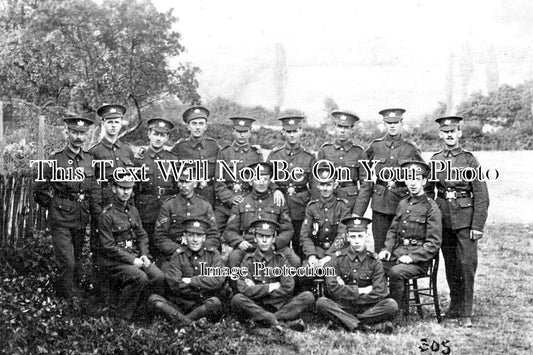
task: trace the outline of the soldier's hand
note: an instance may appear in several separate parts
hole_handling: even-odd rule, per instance
[[[369,294],[373,289],[371,285],[370,286],[364,287],[362,287],[358,288],[359,295],[360,294]]]
[[[151,264],[151,262],[149,258],[145,255],[143,255],[139,258],[143,261],[143,265],[142,268],[145,269],[149,268]]]
[[[244,279],[245,284],[248,286],[254,286],[255,284],[253,280],[248,278]]]
[[[144,261],[140,258],[135,258],[133,262],[133,265],[140,269],[142,269]]]
[[[270,283],[269,286],[269,293],[272,292],[277,289],[281,287],[281,284],[278,282],[274,282],[276,283]]]
[[[274,204],[277,206],[281,206],[285,205],[285,198],[283,194],[280,190],[275,190],[273,194]]]
[[[320,267],[324,267],[325,263],[329,262],[331,260],[331,256],[325,256],[325,257],[320,259],[319,261],[319,265]]]
[[[390,252],[386,250],[382,250],[378,255],[378,256],[380,260],[384,260],[388,261],[390,258],[391,254]]]
[[[247,241],[245,241],[245,240],[241,242],[238,247],[243,251],[247,251],[247,250],[252,248],[253,247],[252,244]]]
[[[475,241],[482,238],[483,236],[483,232],[475,230],[471,230],[470,233],[470,239]]]
[[[186,284],[190,284],[191,282],[191,278],[182,278],[182,279],[181,281]]]
[[[137,159],[143,159],[144,157],[145,148],[144,147],[140,147],[136,149],[133,149],[134,154],[134,158]]]
[[[337,276],[337,283],[340,285],[345,285],[345,283],[343,279],[339,276]]]
[[[316,256],[315,255],[311,255],[308,259],[308,260],[310,267],[314,268],[318,267],[318,260]]]
[[[233,205],[237,205],[241,203],[244,199],[242,195],[238,195],[233,198],[232,203]]]
[[[411,257],[407,255],[403,255],[399,257],[398,261],[401,263],[409,264],[413,263],[413,261]]]

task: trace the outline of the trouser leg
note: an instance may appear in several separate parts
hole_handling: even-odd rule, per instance
[[[74,279],[75,261],[74,248],[72,238],[73,238],[70,228],[62,227],[52,223],[51,230],[55,256],[58,272],[56,276],[56,291],[59,297],[68,297],[72,296],[74,287]]]
[[[458,256],[458,236],[455,230],[445,228],[443,231],[443,238],[441,248],[445,264],[445,269],[446,277],[450,292],[450,313],[461,313],[464,307],[463,302],[464,286],[462,280],[462,274],[461,265]]]
[[[457,260],[460,266],[461,274],[461,280],[463,293],[461,295],[461,299],[463,307],[461,314],[464,317],[471,317],[473,308],[474,288],[475,276],[478,262],[477,247],[477,241],[471,240],[470,237],[470,228],[466,228],[456,231],[457,239]]]
[[[325,297],[320,297],[316,302],[316,308],[317,312],[322,314],[326,316],[335,322],[339,322],[347,329],[351,331],[357,328],[360,322],[358,318],[344,310],[339,304],[332,300]]]
[[[187,315],[188,318],[194,321],[199,319],[203,317],[214,318],[218,317],[222,312],[222,304],[219,298],[215,297],[211,297],[203,302],[201,305],[195,308],[190,312]]]
[[[394,215],[383,214],[374,210],[372,213],[372,229],[374,241],[374,251],[378,253],[384,248],[387,233],[394,218]]]
[[[297,318],[302,313],[313,306],[315,299],[312,293],[308,291],[305,291],[292,298],[289,302],[285,304],[277,311],[274,314],[278,320],[293,320]]]
[[[404,281],[411,278],[425,275],[427,269],[427,265],[413,264],[396,264],[390,268],[389,277],[389,285],[390,297],[395,300],[397,304],[401,306],[403,304],[408,301],[404,299],[404,292],[405,290]]]
[[[256,322],[265,323],[268,325],[272,325],[276,323],[276,317],[273,313],[269,312],[249,298],[242,294],[237,294],[231,299],[231,304],[236,314],[239,318],[244,319],[248,318]]]
[[[364,324],[374,324],[383,322],[387,321],[391,321],[397,316],[398,310],[398,305],[396,301],[391,298],[387,298],[380,301],[357,315],[357,318]]]

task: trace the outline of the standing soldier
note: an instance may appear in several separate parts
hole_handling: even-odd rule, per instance
[[[199,172],[200,176],[204,176],[208,179],[199,182],[196,188],[196,193],[204,198],[213,206],[215,206],[215,189],[214,182],[217,156],[219,151],[219,147],[215,139],[206,136],[205,133],[207,129],[207,120],[210,113],[207,108],[200,106],[193,106],[184,111],[182,117],[190,133],[189,137],[176,143],[171,151],[181,160],[207,161],[208,172],[204,172],[203,170]]]
[[[244,197],[250,190],[249,184],[241,180],[238,175],[235,180],[223,169],[219,166],[223,162],[227,163],[229,168],[232,171],[233,165],[232,161],[236,161],[236,169],[237,173],[244,167],[263,161],[263,156],[257,147],[250,145],[251,131],[251,127],[255,119],[243,117],[234,117],[230,119],[233,125],[233,131],[234,141],[229,145],[221,149],[218,156],[217,177],[215,184],[215,188],[217,199],[215,207],[215,214],[217,225],[222,234],[226,227],[227,221],[231,213],[231,209],[243,201]]]
[[[335,111],[331,113],[334,119],[335,127],[334,131],[335,141],[331,143],[327,143],[323,144],[318,153],[317,160],[325,159],[334,164],[337,169],[348,168],[349,174],[344,173],[338,176],[339,183],[335,191],[337,196],[348,201],[351,211],[354,207],[356,201],[369,199],[366,195],[360,194],[360,190],[368,195],[371,190],[366,186],[372,184],[367,180],[367,175],[359,160],[365,160],[366,156],[362,147],[358,145],[353,144],[352,139],[355,123],[360,120],[357,115],[347,112]],[[362,215],[364,211],[355,214]]]
[[[274,221],[279,224],[279,233],[276,239],[275,248],[286,257],[291,266],[297,267],[300,266],[300,259],[290,247],[290,243],[293,233],[292,223],[286,205],[279,206],[274,203],[274,194],[269,190],[270,182],[272,175],[272,168],[270,164],[262,162],[254,164],[249,167],[254,170],[256,175],[249,183],[252,187],[252,191],[246,195],[241,203],[233,207],[224,236],[226,241],[233,249],[228,258],[228,266],[235,267],[239,265],[245,254],[256,247],[253,233],[250,233],[250,227],[253,221],[260,219]]]
[[[181,244],[187,241],[182,237],[186,231],[184,221],[192,218],[201,219],[208,222],[209,226],[206,232],[206,239],[204,243],[207,248],[219,249],[220,245],[220,235],[217,228],[212,207],[205,198],[196,194],[195,189],[197,181],[193,180],[190,168],[185,167],[179,178],[178,185],[180,191],[178,195],[164,202],[160,210],[155,229],[154,238],[155,250],[161,260],[162,269],[166,271],[168,262],[175,251],[181,247]]]
[[[237,280],[237,288],[239,293],[232,298],[231,304],[239,318],[250,318],[252,322],[268,326],[275,326],[279,321],[288,321],[287,326],[295,330],[301,331],[305,330],[305,325],[301,319],[296,319],[301,313],[313,306],[314,298],[313,293],[306,291],[294,297],[293,293],[295,282],[294,278],[282,272],[272,272],[272,270],[281,270],[290,266],[285,256],[274,248],[276,240],[276,231],[279,225],[275,222],[262,219],[256,219],[250,224],[254,237],[256,248],[247,254],[240,265],[242,270],[247,270],[247,274]]]
[[[204,245],[208,229],[211,228],[211,222],[200,219],[191,218],[183,221],[184,237],[187,241],[186,245],[179,247],[173,255],[166,272],[164,293],[162,295],[152,294],[148,301],[156,311],[162,313],[172,321],[186,326],[204,317],[217,317],[222,311],[222,305],[218,295],[226,278],[218,273],[223,267],[223,261],[216,248],[209,248]],[[215,271],[211,273],[205,271],[210,269]]]
[[[113,165],[103,164],[95,166],[95,171],[97,179],[105,178],[100,182],[102,206],[106,206],[109,202],[113,194],[111,188],[113,171],[118,167],[124,168],[134,166],[134,155],[132,149],[126,144],[120,141],[119,135],[122,125],[122,120],[126,110],[124,106],[117,104],[108,104],[100,107],[97,111],[97,115],[101,117],[104,135],[100,142],[93,146],[89,151],[93,156],[94,160],[111,160]],[[99,241],[97,229],[99,215],[93,215],[91,222],[92,227],[91,238],[91,251],[93,255],[93,262],[98,253]],[[105,166],[105,175],[102,170]]]
[[[301,122],[305,117],[297,116],[279,118],[283,126],[283,135],[286,141],[285,145],[272,150],[267,159],[270,163],[275,160],[286,162],[288,171],[292,171],[295,168],[300,168],[303,172],[299,181],[295,181],[290,177],[285,181],[276,182],[278,189],[284,193],[287,203],[294,230],[294,234],[292,240],[292,247],[299,257],[303,259],[303,255],[300,245],[300,232],[305,214],[305,210],[311,195],[311,172],[315,159],[314,154],[308,151],[301,146],[300,141],[302,134]]]
[[[150,250],[154,249],[153,239],[155,222],[158,216],[161,205],[173,195],[177,194],[177,189],[176,182],[171,178],[164,180],[161,171],[156,162],[158,160],[176,160],[176,156],[164,149],[164,145],[168,141],[170,133],[174,126],[170,121],[162,118],[154,118],[147,121],[148,129],[148,137],[150,141],[149,148],[143,153],[143,157],[135,161],[137,166],[146,166],[146,176],[149,181],[141,181],[137,186],[135,196],[135,204],[139,211],[144,229],[147,233],[149,238]],[[172,163],[162,163],[166,167]]]
[[[408,171],[405,182],[410,193],[409,197],[400,201],[397,211],[386,237],[385,246],[379,254],[380,259],[384,260],[384,266],[389,279],[390,296],[402,307],[408,300],[404,299],[404,280],[425,275],[434,257],[438,254],[442,239],[442,216],[437,204],[425,194],[424,189],[429,171],[429,166],[422,161],[405,161],[400,166]]]
[[[355,215],[362,216],[365,212],[371,197],[372,221],[372,229],[374,241],[374,250],[378,252],[383,249],[386,236],[395,214],[400,200],[408,196],[408,190],[404,183],[395,180],[385,181],[378,178],[374,185],[370,184],[365,186],[365,191],[361,193],[366,197],[358,200],[353,211]],[[399,167],[402,162],[408,160],[423,160],[420,151],[413,142],[405,139],[401,136],[404,109],[396,108],[391,109],[384,109],[378,113],[383,116],[384,123],[387,132],[385,136],[377,139],[372,142],[367,150],[366,154],[369,161],[377,161],[375,168],[376,176],[379,176],[380,171],[385,168],[392,168]]]
[[[101,246],[99,257],[99,262],[103,267],[104,272],[114,286],[121,289],[121,295],[119,301],[120,314],[126,319],[131,319],[139,306],[146,301],[151,293],[159,291],[164,275],[158,267],[149,259],[148,237],[142,226],[141,220],[138,211],[133,204],[130,198],[133,192],[134,180],[133,175],[127,175],[119,180],[113,180],[112,190],[113,194],[111,201],[103,210],[100,216],[98,227]]]
[[[348,331],[365,330],[373,330],[388,333],[393,332],[393,326],[391,322],[396,316],[398,309],[397,303],[393,299],[388,298],[387,283],[382,264],[375,253],[366,250],[367,226],[372,221],[366,218],[350,217],[342,221],[347,227],[349,246],[336,252],[331,261],[326,263],[326,267],[334,267],[336,276],[326,276],[326,283],[327,297],[322,297],[317,300],[316,305],[317,311],[327,316],[335,322],[340,322]]]
[[[74,284],[80,281],[83,275],[81,260],[86,230],[91,214],[97,215],[101,212],[100,193],[92,166],[92,156],[81,148],[86,140],[89,127],[93,124],[93,120],[82,117],[68,117],[63,120],[67,126],[68,143],[64,149],[54,154],[49,158],[56,164],[52,167],[45,165],[44,182],[38,182],[35,187],[35,198],[38,203],[48,209],[52,236],[58,271],[56,279],[56,291],[59,297],[69,298],[73,296],[79,296],[79,291]],[[57,168],[66,169],[80,169],[84,172],[78,180],[74,175],[69,182],[66,176],[58,177],[66,180],[55,182],[50,181],[53,175],[52,168],[57,171]]]
[[[452,181],[453,177],[447,177],[444,171],[437,173],[437,195],[436,202],[442,213],[443,232],[442,249],[445,262],[447,280],[450,290],[451,304],[445,317],[452,318],[460,317],[460,324],[466,327],[472,327],[471,321],[473,304],[475,275],[477,266],[477,242],[483,235],[483,231],[488,214],[489,198],[486,182],[476,179],[472,181]],[[462,135],[460,124],[463,118],[453,116],[435,119],[440,126],[440,138],[444,140],[445,148],[433,155],[431,160],[440,162],[442,171],[445,163],[449,162],[454,169],[463,169],[467,168],[476,169],[480,166],[473,154],[462,149],[459,139]]]

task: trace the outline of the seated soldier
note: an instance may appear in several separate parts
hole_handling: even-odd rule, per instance
[[[335,179],[334,174],[330,174],[330,170],[326,168],[318,170],[317,177],[317,186],[320,193],[320,198],[310,201],[306,209],[306,216],[302,226],[300,237],[303,253],[307,259],[304,262],[304,266],[308,264],[312,267],[322,267],[331,259],[331,255],[335,250],[340,249],[344,246],[346,227],[340,222],[350,216],[349,204],[346,200],[339,198],[334,195],[334,190],[338,184]]]
[[[336,323],[341,323],[348,331],[365,330],[373,330],[391,333],[393,329],[392,321],[396,316],[398,309],[397,303],[392,299],[386,297],[388,295],[383,267],[376,254],[366,250],[367,232],[367,227],[371,220],[366,218],[350,217],[342,221],[347,227],[349,246],[337,251],[330,261],[326,263],[325,267],[333,267],[335,271],[335,276],[326,276],[326,291],[327,297],[322,297],[317,300],[316,306],[317,312],[324,314]]]
[[[222,311],[222,305],[220,299],[216,297],[225,281],[225,277],[206,272],[207,268],[215,268],[221,270],[223,263],[220,255],[215,247],[208,247],[204,245],[208,231],[210,227],[210,223],[204,220],[194,218],[183,221],[184,229],[184,234],[187,244],[178,248],[172,257],[165,275],[165,285],[163,294],[152,294],[149,298],[149,303],[156,312],[161,313],[174,322],[186,326],[205,317],[214,318],[219,316]]]
[[[417,161],[406,161],[400,166],[414,172],[407,175],[406,184],[410,194],[408,198],[400,201],[396,214],[386,236],[385,247],[379,254],[379,258],[383,261],[385,270],[389,277],[390,296],[400,305],[408,300],[403,300],[405,279],[425,275],[432,259],[438,254],[442,239],[442,226],[441,213],[435,201],[426,196],[424,189],[429,171],[429,167],[425,162]]]
[[[158,256],[158,263],[165,272],[171,257],[181,244],[185,242],[185,238],[182,237],[185,231],[183,221],[192,218],[197,218],[207,221],[209,225],[206,236],[205,247],[218,249],[220,246],[220,237],[218,229],[216,225],[214,214],[212,207],[206,199],[195,192],[197,181],[191,179],[191,167],[184,167],[178,182],[179,194],[163,203],[156,222],[154,236],[154,242]]]
[[[276,239],[275,246],[276,250],[285,255],[290,265],[297,267],[301,265],[300,259],[289,245],[293,234],[293,226],[289,215],[288,208],[285,204],[281,206],[275,204],[274,199],[274,194],[269,189],[270,182],[272,177],[272,166],[268,163],[256,163],[249,166],[252,169],[257,172],[256,176],[249,182],[252,187],[252,191],[244,197],[243,201],[233,207],[224,235],[226,241],[230,247],[234,248],[230,254],[228,260],[228,267],[235,267],[239,265],[246,252],[253,251],[256,247],[253,234],[248,233],[252,222],[258,219],[265,220],[276,221],[279,226],[279,233]]]
[[[153,289],[157,289],[161,286],[164,275],[158,267],[149,259],[148,242],[148,237],[142,226],[141,220],[138,211],[131,200],[134,183],[132,175],[126,175],[123,179],[113,181],[111,203],[104,208],[99,218],[98,229],[100,241],[102,246],[98,258],[99,262],[110,281],[112,285],[121,289],[121,295],[119,301],[119,308],[124,319],[131,319],[140,304],[144,302]]]
[[[249,272],[237,280],[237,289],[239,293],[233,297],[231,303],[238,317],[243,318],[249,318],[255,324],[270,326],[276,326],[279,321],[290,321],[286,323],[289,328],[300,331],[304,331],[305,325],[301,319],[295,319],[305,310],[312,307],[314,300],[312,293],[307,291],[292,298],[295,282],[293,277],[283,273],[279,276],[274,276],[271,271],[285,267],[289,267],[286,257],[273,248],[277,238],[276,231],[280,226],[275,222],[261,219],[253,222],[251,226],[254,231],[253,235],[257,246],[254,252],[246,254],[241,264],[241,269]]]

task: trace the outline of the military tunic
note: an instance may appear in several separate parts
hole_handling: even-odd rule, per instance
[[[348,201],[333,196],[325,201],[321,196],[318,200],[311,201],[307,207],[306,212],[306,217],[303,223],[301,233],[301,243],[305,259],[313,255],[320,259],[332,253],[336,249],[340,249],[344,245],[346,228],[340,221],[350,216]]]
[[[277,188],[283,192],[289,209],[289,213],[293,224],[294,232],[292,240],[292,246],[299,258],[303,256],[300,246],[300,233],[302,222],[305,217],[305,209],[311,197],[312,181],[311,176],[311,172],[315,159],[315,155],[304,149],[299,145],[291,149],[290,145],[286,144],[283,146],[272,150],[267,159],[267,163],[275,160],[284,161],[288,164],[287,170],[291,171],[295,168],[300,168],[304,171],[301,181],[295,181],[291,178],[286,181],[276,181]]]
[[[275,205],[273,195],[270,191],[263,193],[253,191],[244,197],[244,201],[234,207],[226,229],[223,236],[230,247],[234,248],[228,259],[228,266],[238,266],[245,252],[239,249],[239,244],[245,240],[252,244],[255,249],[255,242],[254,235],[248,231],[252,223],[258,219],[262,219],[277,222],[280,227],[275,243],[276,250],[284,254],[293,266],[300,266],[300,260],[289,246],[294,231],[286,205],[280,206]]]
[[[445,261],[447,281],[450,289],[451,304],[450,311],[462,316],[471,316],[473,304],[475,275],[477,267],[477,241],[470,240],[470,230],[483,231],[488,214],[489,198],[486,182],[475,180],[470,182],[466,181],[453,181],[447,180],[444,171],[437,174],[438,181],[436,182],[437,194],[436,202],[442,213],[443,235],[442,250]],[[458,147],[452,150],[444,149],[434,154],[431,159],[444,162],[450,161],[452,167],[461,169],[466,167],[475,168],[479,167],[479,163],[472,153]]]
[[[199,183],[196,189],[196,193],[203,197],[214,207],[216,199],[215,192],[215,175],[217,167],[216,161],[220,147],[219,146],[215,139],[208,137],[197,139],[193,137],[189,137],[177,142],[174,146],[171,151],[181,160],[207,161],[208,168],[207,175],[208,181]],[[201,171],[199,172],[200,176],[204,176],[205,172]]]
[[[143,229],[139,213],[130,200],[125,203],[113,196],[111,203],[104,208],[99,219],[98,227],[101,244],[101,248],[98,260],[103,267],[112,284],[121,289],[121,296],[119,302],[119,307],[123,312],[125,318],[131,318],[140,303],[145,301],[150,294],[161,285],[164,275],[153,262],[147,269],[141,269],[134,265],[134,260],[142,255],[149,256],[147,233]]]
[[[411,196],[407,199],[401,200],[385,241],[385,249],[391,253],[390,261],[384,263],[386,270],[389,274],[389,285],[391,297],[401,304],[404,290],[404,279],[424,275],[432,259],[438,254],[442,239],[442,214],[434,201],[424,194],[420,196]],[[402,255],[407,255],[414,261],[410,264],[398,263],[397,261]]]
[[[217,249],[220,245],[220,235],[215,220],[214,214],[211,206],[207,200],[195,194],[188,200],[180,194],[162,204],[156,224],[154,236],[154,240],[156,249],[167,261],[180,246],[182,241],[182,237],[185,232],[184,220],[192,218],[198,218],[207,221],[211,224],[207,232],[206,240],[204,245],[209,248]]]
[[[140,166],[144,165],[146,168],[146,176],[149,181],[137,183],[135,187],[135,203],[141,217],[143,227],[147,233],[150,241],[150,247],[153,248],[153,242],[154,226],[163,202],[170,198],[178,192],[177,185],[172,177],[165,181],[159,168],[156,161],[177,160],[176,156],[168,151],[162,150],[156,153],[152,148],[148,148],[144,153],[143,158],[135,160],[135,165]],[[165,169],[170,168],[170,163],[164,163]]]
[[[370,190],[364,192],[365,199],[358,200],[353,212],[362,216],[366,209],[371,198],[372,198],[371,207],[373,211],[372,218],[372,228],[375,245],[375,250],[378,251],[383,248],[387,232],[394,217],[400,200],[407,197],[409,193],[405,183],[396,181],[387,182],[378,178],[375,184],[366,185],[364,188]],[[376,177],[379,177],[379,173],[386,168],[400,168],[402,161],[411,160],[423,161],[419,148],[412,142],[405,139],[400,135],[393,137],[387,134],[386,136],[377,139],[372,142],[367,150],[366,154],[370,164],[374,161],[376,161],[375,169]]]
[[[349,141],[342,144],[337,142],[329,143],[325,143],[320,149],[318,153],[317,160],[327,159],[334,164],[335,168],[344,167],[349,168],[349,176],[339,176],[339,185],[335,191],[336,195],[341,198],[345,199],[349,201],[350,210],[352,210],[357,201],[361,200],[367,200],[370,193],[367,187],[371,182],[367,181],[367,174],[360,161],[367,159],[363,148]],[[340,181],[347,178],[350,181]],[[363,192],[367,195],[363,195],[359,192]]]
[[[358,252],[350,246],[336,252],[330,261],[326,263],[324,267],[333,267],[335,271],[335,276],[326,276],[326,297],[322,297],[317,300],[316,308],[318,312],[339,321],[349,330],[356,329],[360,322],[367,324],[372,324],[394,319],[396,315],[398,307],[395,301],[387,297],[388,293],[386,285],[386,280],[382,264],[374,253],[368,251]],[[359,293],[359,288],[372,286],[372,290],[368,293]],[[339,283],[337,277],[343,279],[344,285]]]
[[[74,169],[79,168],[83,169],[83,175],[81,181],[52,182],[52,168],[44,164],[44,182],[36,182],[34,194],[36,201],[49,210],[49,215],[51,230],[58,269],[57,282],[57,291],[60,296],[68,296],[72,294],[75,280],[79,281],[83,275],[82,267],[80,263],[84,241],[86,227],[90,219],[90,214],[99,214],[101,210],[101,199],[100,192],[92,166],[92,155],[82,150],[76,155],[67,145],[63,150],[55,153],[48,159],[55,161],[57,168],[68,169]],[[73,180],[74,176],[69,177],[59,175],[55,178]]]
[[[234,181],[226,171],[217,166],[215,186],[215,190],[217,199],[215,207],[215,216],[219,230],[223,233],[226,227],[227,221],[231,213],[233,206],[232,202],[235,196],[240,195],[244,196],[252,190],[248,182],[240,180],[238,173],[241,169],[255,163],[262,162],[263,158],[257,147],[248,144],[240,145],[235,141],[230,145],[225,147],[220,150],[217,159],[219,161],[223,161],[227,163],[230,171],[233,171],[233,167],[232,160],[236,160],[237,180]]]
[[[311,307],[314,302],[314,296],[309,292],[304,292],[292,298],[294,289],[295,282],[294,278],[283,273],[279,276],[275,276],[266,272],[266,270],[279,269],[290,266],[285,256],[278,252],[270,250],[264,253],[258,248],[253,252],[245,255],[240,265],[244,269],[248,270],[248,276],[237,279],[237,288],[239,293],[234,296],[231,303],[237,315],[242,318],[250,318],[254,321],[261,322],[265,322],[272,325],[278,320],[289,320],[296,319],[302,312]],[[281,287],[269,293],[269,284],[279,282]],[[248,285],[244,279],[251,279],[255,285]],[[264,269],[258,268],[258,265],[264,265]]]

